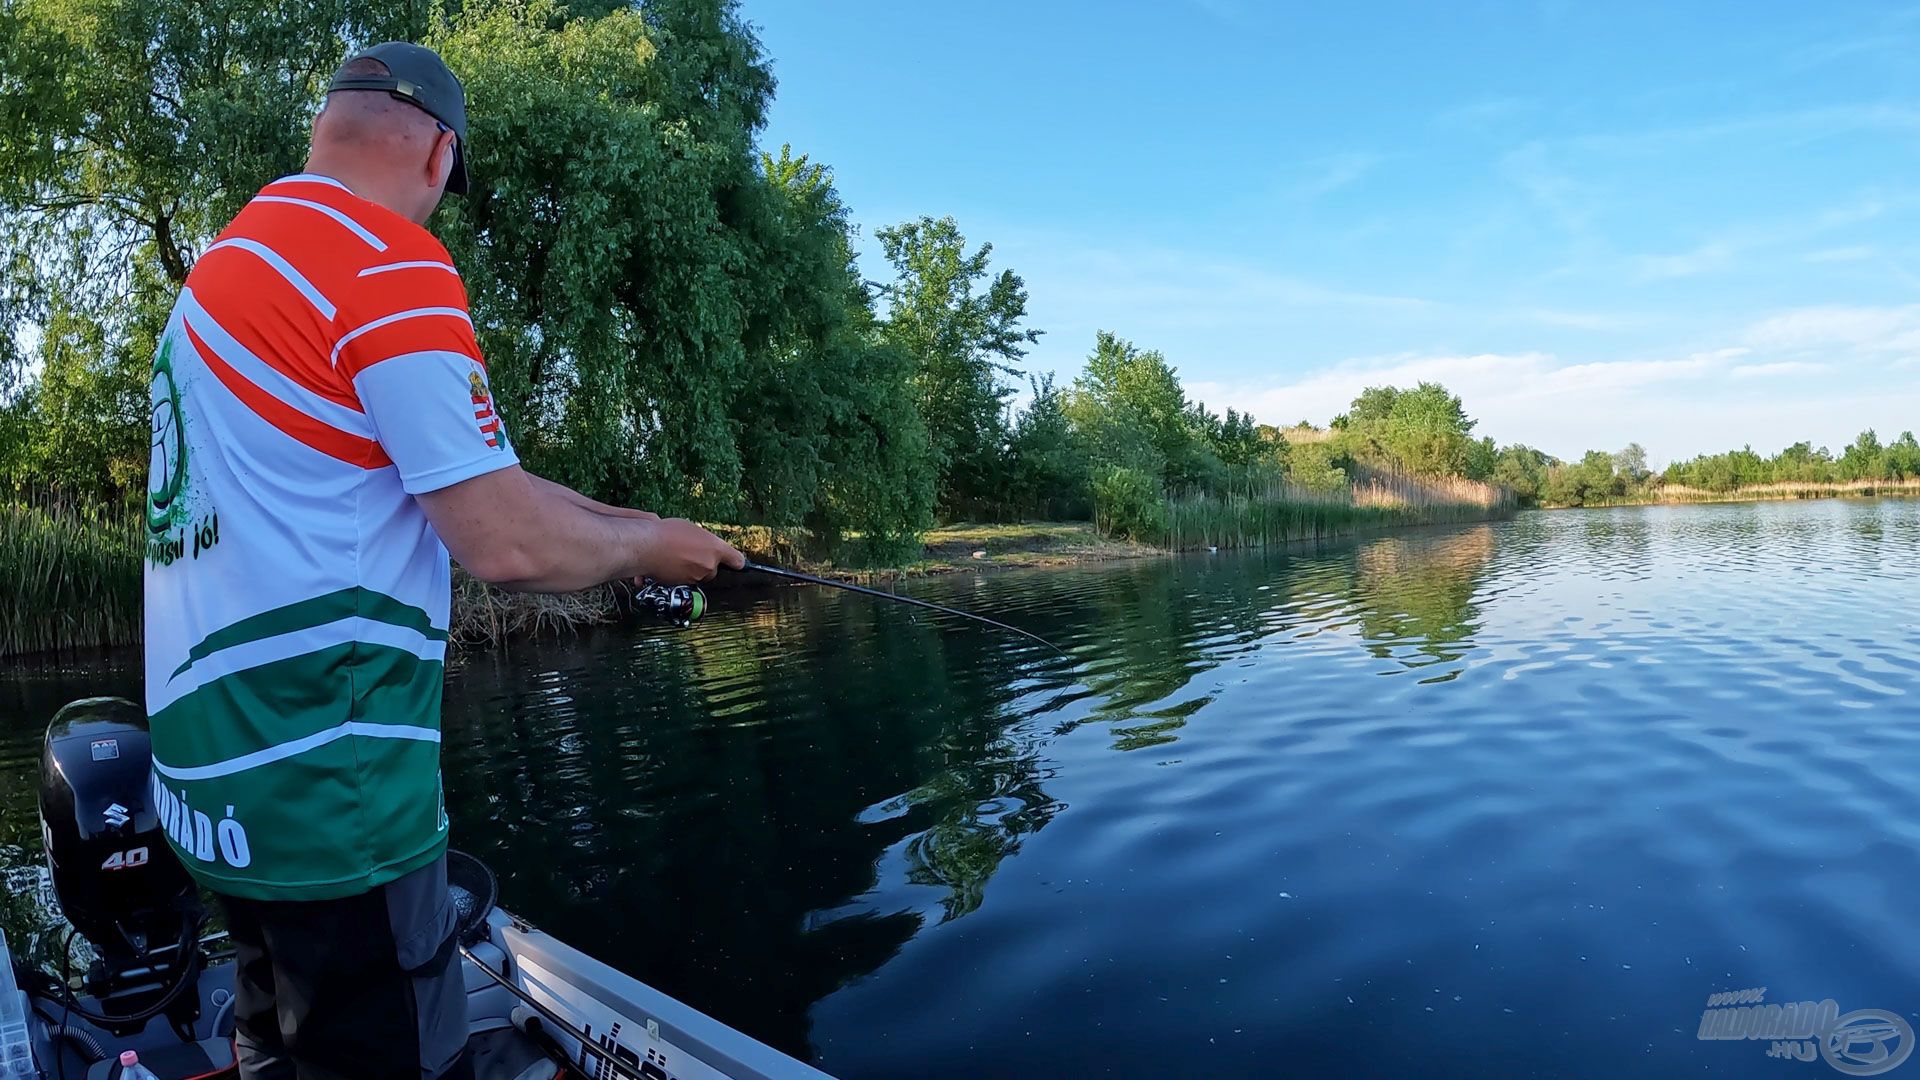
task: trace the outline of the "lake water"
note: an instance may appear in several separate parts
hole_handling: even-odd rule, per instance
[[[844,1077],[1485,1076],[1835,1076],[1826,1064],[1768,1061],[1768,1043],[1696,1038],[1708,994],[1766,986],[1768,1003],[1835,998],[1841,1011],[1920,1009],[1920,503],[1855,501],[1530,513],[1513,521],[1307,548],[918,581],[908,591],[1013,621],[1063,644],[1069,659],[1012,636],[853,596],[801,588],[727,595],[693,631],[611,631],[459,658],[447,692],[445,765],[456,842],[499,870],[505,904],[689,1003]],[[125,664],[0,676],[0,814],[30,820],[39,724],[66,697],[134,688]]]

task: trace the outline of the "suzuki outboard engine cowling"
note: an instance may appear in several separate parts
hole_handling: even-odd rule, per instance
[[[168,845],[160,815],[150,793],[151,746],[144,708],[121,698],[94,698],[73,702],[56,713],[46,734],[41,771],[40,806],[46,851],[56,893],[68,920],[99,954],[107,973],[147,965],[155,952],[182,942],[184,927],[200,922],[197,887]]]

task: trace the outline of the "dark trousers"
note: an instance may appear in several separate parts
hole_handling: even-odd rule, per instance
[[[464,1080],[472,1071],[464,1052],[468,1029],[465,996],[454,940],[455,913],[448,894],[445,857],[362,895],[322,901],[263,901],[221,896],[236,954],[236,1031],[242,1080]]]

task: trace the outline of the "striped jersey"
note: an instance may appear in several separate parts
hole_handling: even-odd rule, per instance
[[[449,609],[449,555],[413,496],[515,464],[473,333],[464,287],[443,246],[426,230],[322,176],[303,174],[273,182],[252,199],[194,265],[159,341],[151,376],[152,444],[146,511],[145,638],[146,694],[154,754],[152,792],[175,850],[200,882],[217,892],[258,899],[321,899],[361,893],[435,859],[445,846],[447,824],[439,782],[440,712]]]

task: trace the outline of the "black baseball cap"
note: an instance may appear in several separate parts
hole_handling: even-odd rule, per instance
[[[388,75],[334,75],[327,92],[343,90],[384,91],[423,110],[453,132],[456,137],[454,166],[446,184],[446,192],[464,194],[468,187],[464,153],[467,134],[465,98],[462,85],[444,61],[431,49],[409,42],[391,41],[373,46],[349,57],[342,68],[362,58],[376,60],[388,67]]]

